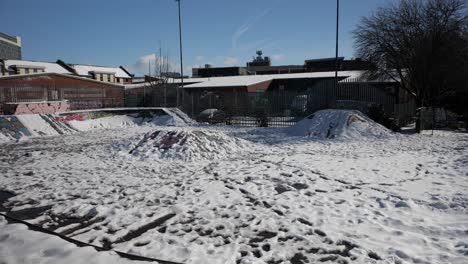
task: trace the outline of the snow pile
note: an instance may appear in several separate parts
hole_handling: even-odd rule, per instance
[[[231,153],[239,152],[241,149],[245,149],[247,142],[243,140],[231,137],[219,132],[203,131],[188,131],[184,130],[166,131],[159,130],[152,133],[147,133],[140,142],[129,151],[130,154],[140,157],[143,159],[149,158],[153,158],[171,160],[180,160],[187,161],[203,159],[216,159],[226,156]]]
[[[326,138],[331,139],[335,138],[350,139],[377,138],[386,138],[391,136],[392,132],[386,128],[370,119],[359,111],[355,110],[321,110],[307,117],[293,126],[287,129],[287,133],[292,136],[304,136],[323,139]]]

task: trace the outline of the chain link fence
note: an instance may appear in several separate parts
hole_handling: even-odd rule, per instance
[[[337,86],[333,80],[327,80],[318,83],[304,91],[294,90],[270,90],[251,93],[241,88],[197,89],[186,88],[184,92],[179,88],[179,105],[177,105],[177,86],[171,85],[164,87],[160,85],[149,86],[126,92],[125,101],[127,107],[178,107],[197,121],[215,124],[222,123],[230,125],[253,126],[284,127],[293,125],[310,114],[319,110],[328,109],[355,109],[367,114],[370,107],[379,106],[401,126],[412,121],[415,113],[415,106],[414,101],[400,102],[398,84],[378,82],[374,83],[355,80],[342,81]]]

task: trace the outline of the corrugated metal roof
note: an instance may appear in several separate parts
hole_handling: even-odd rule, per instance
[[[331,78],[335,76],[335,72],[312,72],[310,73],[280,74],[266,75],[253,75],[239,76],[221,77],[203,78],[204,80],[198,83],[187,85],[183,87],[189,89],[195,88],[218,87],[229,87],[248,86],[272,80],[296,79],[309,78]],[[363,71],[338,71],[338,77],[343,78],[359,78],[363,73]]]

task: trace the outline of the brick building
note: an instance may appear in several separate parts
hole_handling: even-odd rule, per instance
[[[54,104],[58,102],[67,103],[69,110],[94,109],[112,107],[120,107],[124,106],[124,86],[112,83],[103,82],[69,74],[55,73],[35,73],[31,74],[20,74],[0,77],[0,114],[13,114],[15,107],[29,107],[32,109],[41,104]]]
[[[0,60],[0,76],[6,76],[22,74],[47,73],[53,73],[73,75],[96,80],[98,81],[123,85],[132,83],[133,74],[131,74],[122,66],[118,67],[98,66],[91,65],[69,64],[66,63],[61,60],[57,60],[56,62],[44,62],[21,60]]]
[[[91,65],[75,64],[68,64],[62,61],[63,60],[58,60],[56,63],[69,70],[71,73],[79,76],[96,80],[103,82],[114,83],[123,85],[132,83],[133,75],[128,72],[123,66],[116,67],[102,66]]]

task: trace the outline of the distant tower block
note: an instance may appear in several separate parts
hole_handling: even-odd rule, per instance
[[[21,38],[18,36],[11,36],[0,32],[0,59],[9,60],[21,60]]]
[[[262,56],[263,54],[262,50],[258,50],[256,51],[257,57],[254,57],[252,62],[248,62],[247,65],[247,67],[264,66],[271,66],[271,62],[270,58],[265,56],[265,57]]]

